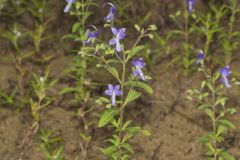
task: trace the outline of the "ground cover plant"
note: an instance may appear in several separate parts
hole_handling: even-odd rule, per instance
[[[240,159],[239,92],[239,51],[240,34],[239,30],[240,2],[236,0],[207,1],[193,0],[147,0],[132,1],[72,0],[0,0],[0,126],[0,160],[163,160],[236,160]]]

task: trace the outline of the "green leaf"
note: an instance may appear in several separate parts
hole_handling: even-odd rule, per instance
[[[124,108],[128,103],[133,101],[137,99],[141,96],[141,93],[138,92],[132,89],[131,89],[128,94],[126,99],[125,100],[124,105],[123,103]]]
[[[123,154],[125,155],[121,156],[121,160],[127,160],[131,157],[127,154]]]
[[[217,129],[217,136],[218,136],[224,132],[228,129],[225,125],[222,125],[220,124]]]
[[[220,156],[224,158],[226,160],[235,160],[235,158],[233,156],[226,152],[222,151],[221,153],[220,151]]]
[[[91,140],[91,136],[84,133],[80,133],[81,138],[85,141],[88,142]]]
[[[228,98],[226,97],[219,97],[216,102],[215,105],[222,104],[220,105],[224,106],[226,101]]]
[[[96,100],[96,104],[101,105],[103,105],[105,102],[105,104],[110,103],[110,100],[104,97],[101,97]]]
[[[111,146],[107,148],[102,148],[100,149],[101,151],[104,155],[112,157],[115,153],[113,153],[117,151],[117,147],[115,146]]]
[[[77,92],[80,91],[76,88],[70,87],[69,87],[62,89],[60,92],[60,94],[64,94],[73,92]]]
[[[130,120],[129,120],[125,122],[122,128],[124,130],[130,125],[132,121]]]
[[[149,30],[153,31],[157,30],[157,26],[155,25],[150,25],[149,28]]]
[[[218,136],[224,132],[228,129],[231,128],[235,128],[235,125],[231,122],[227,120],[219,120],[219,125],[217,131],[217,136]]]
[[[214,92],[213,86],[209,83],[207,83],[207,87],[213,92]]]
[[[67,34],[63,36],[62,39],[75,39],[80,38],[76,35],[72,34]]]
[[[130,86],[131,85],[135,87],[140,87],[144,89],[144,90],[150,94],[153,94],[153,91],[151,87],[147,84],[143,82],[130,82]]]
[[[141,45],[142,46],[138,46],[129,51],[127,51],[128,55],[126,61],[127,61],[134,56],[136,55],[134,54],[136,54],[145,48],[145,46]]]
[[[213,114],[214,114],[212,110],[213,109],[208,108],[206,109],[204,109],[204,113],[205,111],[207,115],[211,118],[213,118]]]
[[[202,81],[201,84],[201,88],[204,88],[205,87],[207,82],[206,81]]]
[[[134,135],[135,134],[141,131],[141,127],[136,126],[134,127],[128,127],[128,131],[129,133]]]
[[[151,132],[147,130],[142,130],[143,135],[147,137],[151,136]]]
[[[136,30],[140,32],[141,29],[139,25],[137,24],[135,24],[134,27]]]
[[[114,138],[116,143],[114,144],[116,145],[120,144],[121,140],[118,136],[119,135],[113,135]]]
[[[118,72],[116,68],[109,66],[104,66],[105,69],[110,73],[119,81],[120,81]]]
[[[103,127],[104,126],[112,120],[114,116],[118,114],[118,110],[112,108],[110,109],[109,109],[105,111],[104,112],[100,117],[100,121],[99,122],[98,127]]]
[[[213,112],[209,105],[205,104],[204,104],[200,106],[199,105],[199,109],[204,111],[210,118],[213,118]]]
[[[26,52],[22,54],[21,55],[19,58],[24,59],[26,59],[32,56],[34,53],[33,51],[28,51],[30,52]]]
[[[82,23],[78,22],[74,24],[72,28],[72,32],[74,33],[80,28],[81,24]]]
[[[134,153],[133,149],[131,145],[127,143],[124,143],[120,146],[126,149],[128,151],[133,154]]]
[[[219,120],[219,123],[226,126],[226,127],[231,128],[235,128],[235,125],[231,122],[227,120]]]

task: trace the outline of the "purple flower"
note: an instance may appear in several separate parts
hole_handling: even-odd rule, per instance
[[[114,19],[114,15],[116,11],[116,7],[111,3],[104,3],[103,6],[104,7],[108,4],[111,6],[109,12],[109,14],[103,19],[106,20],[108,22],[112,22]]]
[[[204,54],[202,50],[201,49],[199,55],[198,53],[198,58],[196,62],[196,64],[200,64],[200,63],[204,58]]]
[[[85,42],[84,40],[84,44],[87,44],[94,41],[94,39],[98,36],[99,32],[97,30],[93,32],[90,32],[88,29],[87,31],[88,38]]]
[[[108,88],[105,92],[106,95],[111,96],[111,101],[113,106],[117,105],[116,104],[116,96],[118,96],[122,95],[122,91],[120,91],[120,85],[116,85],[114,86],[110,84],[108,84]]]
[[[117,52],[121,52],[122,50],[120,42],[120,40],[124,39],[125,35],[126,37],[125,32],[126,28],[120,28],[119,30],[113,27],[111,27],[112,33],[114,34],[114,38],[112,38],[109,42],[109,43],[111,46],[116,45],[116,50]]]
[[[191,14],[192,13],[194,4],[196,3],[196,0],[186,0],[188,8],[188,10]]]
[[[136,59],[132,61],[132,65],[136,68],[134,72],[133,71],[133,76],[136,77],[139,75],[142,80],[145,80],[145,77],[141,69],[145,67],[145,64],[142,58],[137,58],[139,59]]]
[[[65,8],[64,9],[64,13],[68,13],[73,3],[75,3],[76,0],[66,0],[67,4]]]
[[[219,72],[221,75],[221,81],[224,85],[226,88],[230,88],[232,86],[229,84],[228,77],[229,77],[231,73],[230,68],[229,66],[226,66],[222,68],[219,70]]]

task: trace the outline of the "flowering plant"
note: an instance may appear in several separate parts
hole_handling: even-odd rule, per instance
[[[200,66],[199,71],[202,72],[205,78],[201,83],[201,89],[196,89],[188,90],[188,99],[196,102],[200,110],[201,110],[210,118],[212,126],[212,130],[208,132],[208,134],[200,138],[200,142],[201,142],[206,146],[207,150],[206,154],[210,159],[215,160],[223,159],[234,160],[234,157],[227,153],[224,149],[220,147],[219,143],[224,142],[223,133],[232,128],[235,128],[234,124],[225,118],[227,114],[233,114],[236,112],[235,108],[230,107],[226,108],[226,102],[229,98],[224,95],[224,90],[230,88],[231,86],[229,79],[230,73],[231,75],[230,67],[226,66],[220,69],[215,74],[211,75],[207,69],[204,62],[205,55],[201,50],[198,55],[197,62]]]
[[[138,45],[141,39],[145,37],[151,37],[153,36],[147,32],[155,30],[157,29],[154,25],[150,25],[147,29],[141,29],[138,25],[137,29],[140,33],[139,37],[136,41],[131,49],[127,50],[124,46],[123,40],[127,37],[126,28],[116,28],[114,25],[114,19],[116,11],[116,7],[111,3],[107,3],[102,6],[106,8],[106,4],[109,4],[111,7],[109,12],[105,19],[107,23],[105,26],[109,26],[114,37],[109,40],[108,44],[103,43],[97,44],[96,43],[94,47],[84,48],[88,51],[93,51],[92,53],[88,52],[79,52],[79,54],[87,56],[91,56],[98,61],[97,67],[100,67],[105,69],[117,80],[113,83],[109,83],[104,93],[107,97],[100,97],[97,101],[98,106],[105,106],[103,110],[100,114],[100,119],[98,125],[100,127],[104,127],[108,125],[114,128],[114,131],[111,138],[108,139],[109,145],[101,150],[105,155],[113,159],[130,159],[130,153],[133,153],[133,148],[128,142],[136,133],[141,132],[145,135],[151,135],[148,131],[142,129],[138,126],[131,126],[132,122],[131,120],[125,120],[124,113],[128,104],[133,101],[137,99],[142,95],[136,88],[141,88],[150,93],[154,93],[150,86],[146,82],[151,78],[144,74],[144,70],[145,64],[143,58],[134,58],[135,56],[139,57],[138,52],[145,48],[144,46]],[[127,69],[127,65],[131,65],[133,69],[132,73],[129,73]],[[106,98],[110,97],[110,99]]]

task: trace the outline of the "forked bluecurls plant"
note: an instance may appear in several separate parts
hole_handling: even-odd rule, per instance
[[[200,138],[200,142],[201,142],[205,145],[207,150],[206,155],[210,160],[235,160],[235,158],[228,153],[222,148],[220,144],[224,141],[223,134],[231,128],[235,128],[234,124],[225,118],[229,114],[233,114],[237,111],[233,108],[226,106],[226,102],[229,98],[225,96],[225,90],[230,88],[231,86],[229,81],[229,77],[231,73],[229,66],[223,67],[219,71],[212,75],[210,74],[205,65],[204,61],[204,57],[203,53],[200,53],[197,60],[197,64],[201,65],[198,71],[202,72],[205,78],[201,83],[201,89],[193,89],[188,91],[188,99],[194,101],[198,104],[198,108],[204,112],[210,119],[212,124],[212,130],[208,132],[208,134]]]
[[[46,131],[42,129],[40,131],[40,138],[42,142],[40,146],[40,148],[44,155],[47,160],[62,160],[62,157],[63,147],[58,144],[61,142],[61,138],[57,136],[54,136],[54,129]]]
[[[124,120],[124,115],[127,105],[131,102],[137,99],[142,95],[136,88],[140,87],[149,93],[153,93],[153,91],[149,85],[146,82],[150,77],[144,75],[144,70],[145,64],[142,58],[137,58],[132,60],[135,55],[145,47],[143,46],[138,46],[141,39],[145,37],[153,37],[148,32],[157,29],[153,24],[146,29],[139,29],[140,35],[130,50],[126,50],[122,42],[126,36],[126,28],[121,28],[111,27],[111,31],[113,35],[113,39],[110,39],[109,44],[96,44],[94,54],[89,55],[100,61],[99,62],[96,67],[102,67],[106,69],[116,80],[116,84],[108,84],[105,95],[110,97],[110,99],[104,97],[100,97],[97,101],[97,104],[101,106],[105,105],[104,110],[100,115],[100,118],[98,126],[100,127],[104,127],[107,125],[115,129],[112,134],[112,138],[107,139],[107,147],[100,149],[104,154],[111,159],[116,160],[124,160],[131,159],[131,155],[134,151],[129,141],[133,136],[139,132],[141,132],[145,135],[151,135],[148,131],[141,129],[141,127],[132,125],[132,120]],[[127,69],[128,65],[132,66],[133,70],[132,74],[127,73]]]

